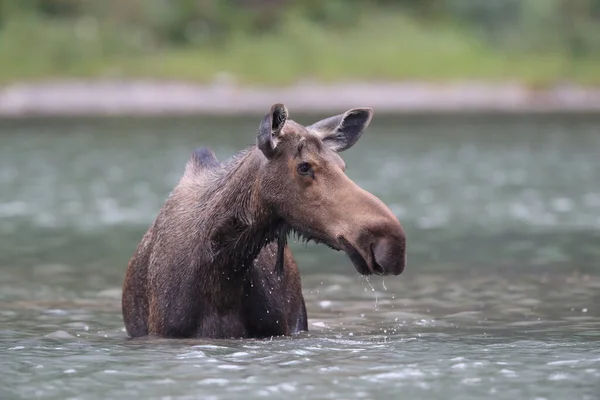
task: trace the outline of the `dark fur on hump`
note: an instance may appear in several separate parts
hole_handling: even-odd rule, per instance
[[[214,153],[209,148],[205,147],[197,148],[193,153],[191,157],[192,165],[203,168],[210,168],[219,166],[220,164]]]

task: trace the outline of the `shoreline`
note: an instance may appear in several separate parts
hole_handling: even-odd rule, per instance
[[[273,103],[282,102],[295,113],[324,113],[339,112],[352,107],[366,106],[374,108],[377,113],[556,113],[600,113],[600,88],[589,88],[566,84],[547,89],[534,90],[517,83],[489,83],[483,82],[447,83],[442,84],[423,82],[358,82],[327,84],[304,82],[286,87],[239,86],[225,82],[208,84],[200,84],[175,81],[141,80],[59,80],[35,83],[15,83],[0,87],[0,118],[100,116],[216,115],[229,116],[252,114],[263,114]]]

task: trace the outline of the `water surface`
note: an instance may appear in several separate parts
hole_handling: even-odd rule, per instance
[[[127,260],[178,178],[192,149],[209,144],[222,159],[253,142],[257,118],[216,119],[212,118],[0,121],[0,398],[102,399],[107,398],[186,399],[207,398],[389,398],[598,399],[600,382],[600,117],[528,117],[378,117],[356,147],[344,153],[350,177],[383,199],[400,218],[408,235],[409,265],[401,277],[363,279],[358,275],[344,255],[321,246],[292,244],[300,266],[311,331],[295,337],[259,341],[173,340],[133,341],[126,338],[120,312],[120,288]],[[299,116],[298,121],[309,123],[313,118]]]

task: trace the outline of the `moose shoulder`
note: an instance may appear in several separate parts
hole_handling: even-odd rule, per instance
[[[189,160],[184,174],[141,241],[128,266],[123,287],[122,309],[126,329],[130,336],[237,338],[287,335],[307,329],[307,318],[298,269],[286,241],[288,234],[292,232],[346,253],[360,274],[401,274],[406,264],[405,235],[398,219],[378,198],[359,187],[344,174],[345,164],[337,153],[355,145],[372,118],[372,109],[356,108],[305,127],[288,119],[288,110],[281,104],[275,104],[260,123],[256,144],[221,164],[208,149],[197,150]]]

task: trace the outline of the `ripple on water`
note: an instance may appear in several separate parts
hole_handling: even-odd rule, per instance
[[[198,380],[198,384],[203,385],[210,385],[225,386],[229,384],[230,380],[222,378],[206,378],[199,381]]]
[[[182,354],[176,356],[177,359],[188,359],[205,358],[207,357],[205,353],[202,351],[194,351],[190,352]]]
[[[375,382],[383,381],[396,380],[401,380],[417,378],[421,378],[425,376],[423,372],[417,369],[405,368],[398,371],[381,373],[373,375],[363,377],[363,379]]]
[[[75,339],[77,338],[73,335],[65,331],[60,330],[58,331],[52,332],[44,336],[47,338],[52,339]]]
[[[246,367],[245,366],[230,364],[221,364],[223,365],[218,365],[217,368],[224,370],[235,370],[237,371],[246,369]]]

